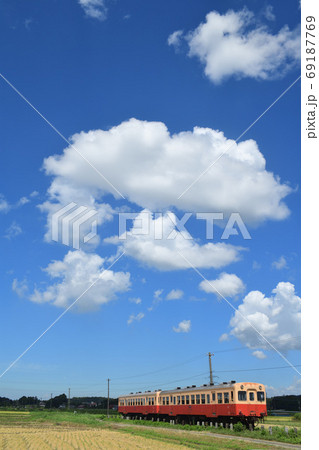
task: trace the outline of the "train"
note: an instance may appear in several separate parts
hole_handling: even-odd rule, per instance
[[[174,423],[187,424],[195,424],[199,421],[216,423],[223,425],[240,422],[247,427],[252,427],[267,415],[265,386],[259,383],[251,382],[238,382],[233,381],[216,384],[212,383],[200,386],[192,385],[184,388],[178,387],[172,390],[159,390],[133,393],[118,397],[118,411],[125,418],[130,418],[151,420],[168,421],[174,420]]]

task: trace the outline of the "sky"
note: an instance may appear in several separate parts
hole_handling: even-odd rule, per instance
[[[0,206],[1,289],[0,306],[0,396],[16,398],[26,394],[45,399],[71,389],[71,396],[106,395],[106,379],[111,378],[111,396],[144,390],[207,383],[209,379],[207,352],[213,352],[213,372],[215,383],[231,380],[265,383],[268,394],[300,394],[300,16],[299,2],[230,1],[55,0],[32,1],[0,0],[0,90],[1,151]]]

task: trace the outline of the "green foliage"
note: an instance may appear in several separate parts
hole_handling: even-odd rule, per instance
[[[301,413],[296,413],[293,415],[293,419],[299,421],[301,421]]]
[[[242,432],[244,429],[244,425],[240,422],[239,422],[235,424],[234,427],[234,431],[238,432]]]

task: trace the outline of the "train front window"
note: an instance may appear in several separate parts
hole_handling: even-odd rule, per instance
[[[241,401],[246,401],[247,399],[247,395],[246,391],[238,391],[238,400]]]
[[[229,403],[229,394],[230,393],[226,392],[224,394],[224,403]]]
[[[249,399],[250,401],[254,401],[255,399],[254,393],[252,392],[250,392],[249,395]]]
[[[222,393],[217,393],[217,395],[218,403],[221,404],[222,402]]]
[[[212,401],[215,402],[216,398],[216,396],[214,392],[212,395]]]
[[[233,391],[231,391],[231,399],[232,403],[234,399],[233,396]]]
[[[210,402],[210,396],[211,395],[207,394],[207,404],[211,403]]]
[[[257,392],[257,399],[258,401],[263,402],[265,400],[265,396],[264,392]]]

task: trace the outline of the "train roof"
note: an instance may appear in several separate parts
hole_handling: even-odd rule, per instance
[[[225,382],[218,384],[206,384],[199,386],[194,385],[185,387],[184,388],[178,387],[174,389],[166,390],[161,390],[138,392],[120,396],[121,397],[150,396],[158,394],[163,395],[175,394],[191,392],[207,390],[218,390],[232,387],[236,384],[252,384],[261,385],[260,383],[250,382],[237,382],[233,380],[229,382]]]

